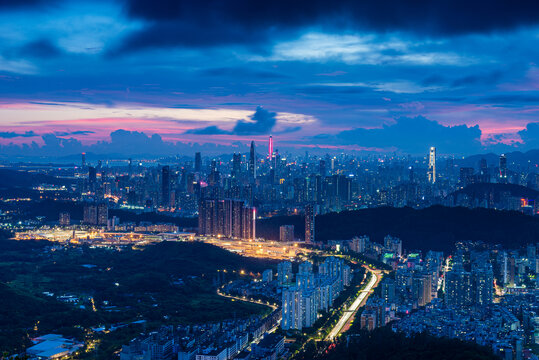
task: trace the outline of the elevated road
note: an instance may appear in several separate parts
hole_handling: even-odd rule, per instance
[[[365,267],[372,275],[369,281],[363,290],[362,289],[357,297],[349,307],[349,308],[344,311],[343,314],[337,323],[333,328],[328,334],[326,340],[332,340],[345,330],[345,326],[350,323],[353,317],[361,305],[368,297],[370,293],[382,277],[382,273],[365,266]]]

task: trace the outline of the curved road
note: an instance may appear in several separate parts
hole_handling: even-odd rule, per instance
[[[262,305],[270,307],[274,310],[275,310],[279,307],[278,306],[260,301],[258,300],[252,300],[245,297],[234,296],[228,295],[220,291],[220,289],[217,289],[217,294],[220,296],[240,301],[253,303],[255,304]]]
[[[361,290],[359,295],[345,312],[334,327],[329,333],[326,340],[332,340],[341,333],[343,328],[351,319],[354,314],[355,314],[362,303],[368,296],[370,292],[377,283],[381,272],[377,272],[367,267],[365,268],[372,274],[371,278],[365,288]]]

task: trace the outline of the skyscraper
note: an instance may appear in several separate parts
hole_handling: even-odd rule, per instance
[[[249,171],[250,179],[253,180],[256,178],[256,161],[255,144],[253,140],[251,143],[250,150],[249,167]]]
[[[314,205],[310,204],[308,204],[305,208],[305,242],[309,244],[314,243],[315,241],[315,209]]]
[[[268,158],[271,162],[271,160],[273,156],[273,139],[271,135],[270,135],[269,139],[268,152]]]
[[[170,168],[167,164],[167,166],[163,166],[162,171],[162,180],[161,178],[162,184],[162,205],[165,206],[169,206],[170,204]]]
[[[236,178],[240,177],[241,171],[241,154],[239,153],[234,153],[233,156],[232,167],[232,171],[231,173],[232,177]]]
[[[428,180],[429,182],[434,184],[436,181],[436,148],[431,146],[429,154],[428,171]]]
[[[202,167],[201,154],[200,152],[196,152],[195,155],[195,172],[200,172]]]
[[[502,183],[506,183],[507,181],[507,158],[505,154],[501,154],[499,160],[499,181]]]
[[[82,153],[81,166],[84,167],[86,166],[86,156],[85,152]]]

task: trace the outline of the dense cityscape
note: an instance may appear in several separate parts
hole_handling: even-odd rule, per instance
[[[0,0],[0,360],[539,360],[539,1],[494,0],[332,0],[226,0]]]

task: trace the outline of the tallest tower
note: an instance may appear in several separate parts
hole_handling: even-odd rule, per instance
[[[270,135],[269,139],[268,152],[268,157],[270,160],[273,156],[273,139],[271,135]]]

